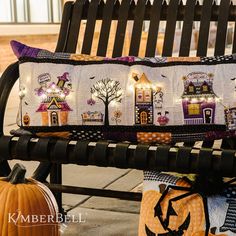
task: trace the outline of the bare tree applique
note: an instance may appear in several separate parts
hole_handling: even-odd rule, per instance
[[[112,101],[121,103],[122,97],[122,92],[119,81],[115,81],[109,78],[108,78],[97,81],[92,87],[91,90],[91,94],[103,102],[105,107],[105,121],[104,123],[107,127],[109,124],[109,111],[108,109],[109,105]]]

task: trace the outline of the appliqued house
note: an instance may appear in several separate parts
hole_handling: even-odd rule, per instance
[[[213,90],[213,74],[208,74],[201,72],[193,72],[183,77],[184,85],[184,92],[182,96],[182,104],[184,116],[184,124],[197,124],[210,123],[214,123],[215,117],[216,99],[217,97]]]
[[[138,125],[144,125],[153,124],[153,91],[152,84],[148,79],[144,73],[143,73],[141,77],[137,82],[135,85],[135,124]]]
[[[225,116],[226,124],[229,130],[236,130],[236,107],[231,107],[233,108],[225,109]]]
[[[68,112],[72,111],[72,110],[65,100],[65,96],[61,94],[61,90],[53,83],[52,83],[47,90],[47,97],[46,95],[36,112],[40,112],[42,116],[42,125],[45,126],[56,126],[67,125],[68,119]]]

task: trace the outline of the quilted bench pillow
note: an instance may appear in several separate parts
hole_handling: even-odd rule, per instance
[[[236,75],[235,64],[236,60],[234,55],[218,57],[172,58],[159,57],[149,58],[127,57],[113,59],[64,53],[53,53],[42,49],[32,48],[13,40],[12,44],[13,50],[19,59],[20,67],[20,96],[21,102],[18,123],[20,127],[35,132],[68,132],[70,137],[85,140],[109,139],[119,141],[127,141],[149,143],[167,143],[179,141],[194,141],[235,135],[236,125],[236,109],[235,82]]]

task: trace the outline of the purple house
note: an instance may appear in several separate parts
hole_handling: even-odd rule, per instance
[[[216,100],[216,95],[213,90],[213,74],[209,74],[201,72],[193,72],[183,77],[184,85],[184,91],[182,97],[182,104],[184,116],[184,124],[195,124],[214,123],[215,118]]]
[[[236,107],[232,107],[228,109],[225,109],[225,116],[226,124],[229,130],[236,130]]]

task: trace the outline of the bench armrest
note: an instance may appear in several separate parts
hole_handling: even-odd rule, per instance
[[[3,130],[4,116],[8,98],[12,89],[12,88],[19,77],[19,66],[18,62],[16,62],[7,67],[7,69],[5,70],[0,78],[0,136],[4,135],[3,134]]]

